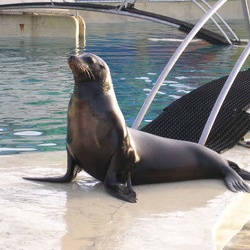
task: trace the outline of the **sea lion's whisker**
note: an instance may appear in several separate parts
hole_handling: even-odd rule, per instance
[[[90,69],[87,69],[89,74],[90,74],[93,80],[95,80],[95,77],[93,73]]]
[[[90,78],[88,79],[92,79],[95,80],[95,78],[94,74],[88,66],[80,63],[78,61],[76,64],[76,67],[84,73]]]
[[[92,70],[87,67],[83,67],[85,68],[82,67],[82,68],[84,72],[85,73],[87,74],[89,78],[95,80],[95,77],[92,71],[90,71]]]
[[[86,68],[85,67],[85,72],[88,76],[90,80],[92,77],[89,70]]]

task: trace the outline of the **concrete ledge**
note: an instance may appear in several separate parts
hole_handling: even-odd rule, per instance
[[[74,183],[66,184],[59,184],[39,183],[22,180],[22,176],[47,176],[64,174],[66,165],[66,152],[52,152],[1,156],[0,158],[1,164],[0,170],[1,174],[0,191],[1,195],[0,206],[1,211],[0,215],[1,247],[5,249],[30,249],[100,249],[107,250],[111,249],[128,250],[136,249],[159,250],[183,249],[202,250],[222,249],[226,244],[241,228],[250,218],[249,206],[250,202],[250,195],[243,193],[236,194],[228,191],[222,180],[203,180],[155,185],[135,186],[138,197],[138,204],[130,204],[114,198],[105,192],[102,184],[82,172]],[[244,167],[249,166],[248,162],[250,154],[249,149],[238,146],[224,154],[226,158],[232,159]]]
[[[188,20],[196,20],[201,18],[205,13],[195,4],[191,1],[174,1],[170,2],[160,1],[155,0],[157,1],[153,1],[146,3],[142,3],[136,4],[137,7],[146,11],[150,11],[159,14],[165,15],[185,21]],[[243,13],[241,4],[239,1],[231,0],[222,6],[218,12],[223,18],[228,19],[236,20],[234,19],[243,19]],[[212,6],[218,1],[207,1]]]
[[[150,1],[137,1],[135,7],[142,10],[164,15],[185,21],[195,20],[199,20],[204,14],[202,10],[198,7],[191,1],[176,1],[152,0]],[[86,22],[101,23],[105,22],[106,23],[122,22],[144,20],[116,14],[113,15],[100,12],[86,11],[82,11],[82,10],[77,12],[83,17]],[[230,0],[225,4],[223,5],[219,12],[223,18],[227,20],[231,20],[244,19],[242,4],[237,0]],[[71,10],[50,8],[50,9],[31,8],[26,10],[32,12],[40,14],[45,13],[49,13],[54,14],[58,13],[62,14],[70,14],[75,15],[76,10]],[[110,1],[103,1],[99,2],[91,1],[91,3],[98,3],[116,6],[123,2],[108,0]],[[217,1],[207,1],[212,6]],[[15,2],[14,0],[9,0],[8,3]],[[248,0],[248,4],[250,4],[250,0]],[[20,12],[20,10],[12,10],[16,11]]]
[[[78,39],[80,37],[85,37],[85,25],[83,19],[79,17],[71,16],[67,15],[45,14],[36,14],[32,13],[17,14],[19,13],[13,14],[10,13],[6,14],[0,13],[0,37],[11,37],[15,36],[20,37],[69,37]]]
[[[153,1],[137,1],[135,5],[136,8],[142,10],[163,15],[182,20],[183,21],[188,21],[199,20],[205,13],[195,4],[191,1],[167,1],[155,0]],[[98,12],[84,11],[80,10],[79,13],[84,19],[86,23],[103,23],[101,22],[109,23],[116,22],[139,21],[144,21],[141,19],[120,15],[112,15],[112,19],[110,14]],[[244,20],[244,17],[241,3],[237,0],[231,0],[224,4],[218,12],[225,20]],[[107,4],[116,6],[119,4],[116,2],[113,3],[109,1]],[[207,1],[212,6],[217,2],[215,1]],[[250,1],[248,0],[249,5]],[[101,4],[105,4],[104,2]]]

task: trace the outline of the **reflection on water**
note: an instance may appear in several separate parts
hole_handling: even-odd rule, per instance
[[[61,150],[65,149],[66,119],[66,112],[68,103],[73,86],[73,78],[67,63],[67,56],[85,51],[95,53],[104,58],[110,67],[115,89],[119,103],[128,124],[131,125],[145,98],[157,78],[184,36],[174,29],[160,24],[141,22],[143,23],[109,24],[93,24],[87,25],[87,45],[85,49],[76,46],[75,41],[71,39],[11,38],[0,38],[0,72],[1,76],[0,81],[0,154],[9,154],[30,151],[42,151]],[[164,83],[144,120],[144,124],[154,118],[166,106],[176,99],[202,84],[222,76],[228,74],[243,48],[237,47],[229,47],[213,46],[200,41],[194,41],[189,46]],[[249,62],[244,66],[249,68]]]
[[[17,38],[6,39],[0,39],[0,47],[1,51],[0,66],[1,77],[0,84],[0,103],[1,107],[0,132],[1,146],[0,151],[6,153],[44,149],[48,143],[56,150],[62,139],[61,135],[65,133],[65,117],[67,105],[65,101],[69,98],[69,93],[71,89],[70,82],[71,76],[67,73],[68,69],[67,64],[67,56],[75,51],[74,40],[68,39],[58,41],[54,39],[45,40],[41,39]]]

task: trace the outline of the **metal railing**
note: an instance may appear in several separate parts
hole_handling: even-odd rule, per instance
[[[198,32],[211,17],[221,6],[227,2],[227,0],[219,0],[203,17],[199,20],[192,30],[186,37],[184,40],[177,49],[163,70],[152,89],[145,101],[136,118],[132,126],[132,128],[133,128],[137,129],[140,125],[155,96],[160,88],[163,82],[168,75],[175,64],[186,48]]]
[[[163,70],[154,86],[146,99],[133,124],[132,127],[136,129],[138,128],[141,122],[163,82],[185,49],[197,33],[214,13],[225,4],[228,0],[219,0],[214,6],[209,9],[206,13],[195,26],[192,30],[177,49]],[[250,53],[250,41],[239,58],[230,74],[221,91],[217,99],[206,123],[199,140],[199,144],[205,145],[207,139],[215,121],[218,114],[229,91],[236,77]],[[249,29],[249,35],[250,33],[250,24],[249,11],[247,7],[245,10],[245,18],[247,22]],[[243,8],[247,6],[247,0],[242,0]]]

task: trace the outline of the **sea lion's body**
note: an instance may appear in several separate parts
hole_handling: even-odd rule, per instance
[[[210,178],[223,178],[231,191],[245,191],[250,192],[249,188],[240,175],[246,179],[250,179],[250,173],[241,169],[234,163],[226,161],[215,152],[198,144],[194,143],[163,138],[133,129],[127,127],[123,116],[116,99],[108,66],[102,59],[92,54],[84,54],[79,57],[69,57],[69,64],[74,76],[75,82],[74,92],[69,103],[68,112],[68,119],[67,142],[68,162],[67,173],[62,177],[34,178],[28,178],[26,179],[55,182],[68,182],[74,179],[79,171],[84,170],[92,176],[103,182],[108,192],[117,197],[132,202],[136,202],[136,195],[132,188],[131,179],[133,184],[145,184],[188,180]]]
[[[109,164],[112,157],[125,142],[127,144],[125,137],[126,137],[126,129],[124,132],[125,122],[126,121],[122,120],[117,121],[116,117],[121,115],[120,110],[116,104],[118,102],[113,102],[111,93],[101,94],[97,94],[87,90],[94,88],[93,86],[89,87],[88,84],[81,88],[82,93],[78,92],[72,96],[68,109],[68,119],[67,146],[68,152],[87,173],[101,181],[105,180]]]

